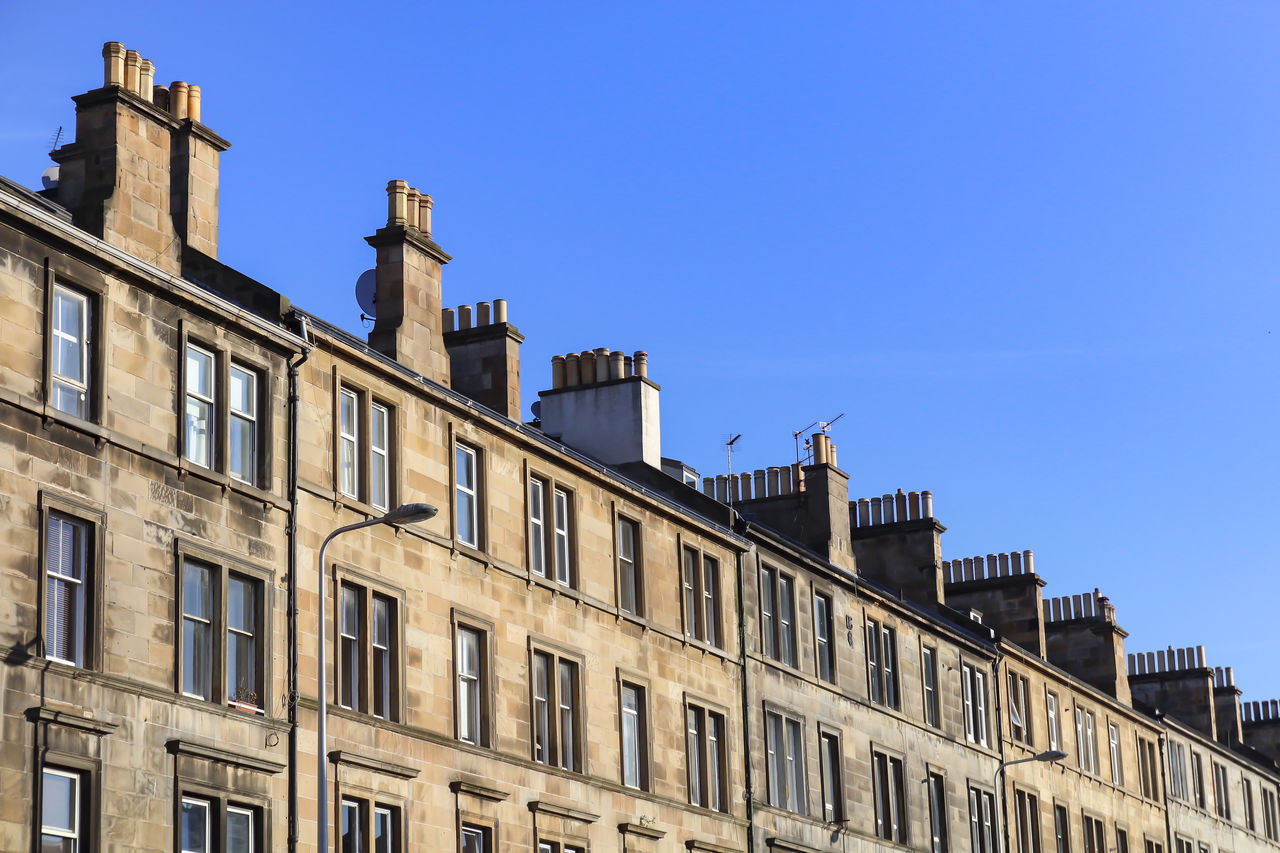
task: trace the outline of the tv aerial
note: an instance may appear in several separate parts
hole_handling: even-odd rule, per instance
[[[376,319],[376,272],[373,268],[360,273],[355,286],[355,296],[361,311],[360,320],[364,323]]]
[[[846,415],[841,413],[828,421],[817,420],[797,430],[793,431],[793,438],[796,444],[796,459],[797,463],[803,462],[800,446],[800,436],[805,435],[812,427],[818,427],[824,435],[829,435],[829,429],[836,422]],[[811,450],[811,440],[806,437],[804,447],[807,452]]]

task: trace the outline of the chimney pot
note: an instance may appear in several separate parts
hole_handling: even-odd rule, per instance
[[[140,72],[141,58],[138,51],[130,50],[125,51],[125,88],[136,94],[140,94]]]
[[[609,363],[610,355],[610,350],[606,347],[598,347],[595,351],[596,382],[602,382],[607,381],[610,377],[610,367]]]
[[[858,527],[866,527],[871,524],[870,511],[870,500],[866,498],[859,498],[857,502],[858,508]]]
[[[388,226],[404,226],[407,222],[407,204],[408,184],[402,180],[392,180],[387,184],[388,202]]]
[[[175,119],[182,120],[187,118],[188,114],[188,104],[189,88],[187,83],[182,81],[173,81],[170,86],[170,92],[171,112]]]
[[[922,514],[924,518],[933,518],[932,494],[931,491],[924,491],[921,493],[922,505]]]
[[[416,229],[418,226],[418,192],[415,188],[409,187],[406,192],[405,221],[405,226]]]
[[[565,356],[565,387],[576,387],[581,383],[580,372],[580,356],[576,353],[570,353]]]
[[[624,378],[625,361],[623,351],[613,351],[610,355],[610,368],[609,375],[611,379],[620,379]]]
[[[590,350],[586,350],[581,352],[579,360],[581,380],[581,384],[586,385],[594,384],[596,380],[596,368],[595,364],[596,358],[594,351]]]
[[[877,497],[868,499],[870,507],[870,525],[879,525],[883,523],[882,510],[882,499]]]
[[[714,481],[712,477],[703,477],[702,484],[702,490],[704,494],[710,497],[714,497]]]
[[[902,522],[908,520],[907,496],[902,489],[898,489],[894,496],[896,517],[895,521]]]
[[[743,501],[749,501],[753,499],[752,492],[752,488],[753,480],[752,475],[748,472],[743,472],[738,475],[739,485],[739,492]]]
[[[790,465],[786,466],[781,466],[779,470],[780,480],[780,494],[785,495],[792,494],[792,473]]]
[[[776,466],[771,466],[767,468],[766,487],[770,496],[776,496],[780,494],[780,479],[779,468]]]
[[[812,435],[811,439],[812,453],[812,464],[817,465],[824,465],[828,464],[829,458],[826,437],[823,433],[819,432]]]
[[[908,492],[908,507],[909,519],[914,520],[918,520],[921,516],[921,512],[920,493],[916,491]]]
[[[451,332],[455,330],[455,312],[453,308],[442,308],[442,323],[444,332]]]
[[[166,112],[170,112],[171,108],[169,88],[163,85],[154,85],[152,92],[152,103],[158,108]]]
[[[139,93],[142,98],[149,102],[153,102],[154,78],[155,65],[149,60],[143,59],[140,64],[140,74]]]
[[[635,374],[642,378],[647,378],[648,374],[648,352],[643,351],[636,351],[633,356]]]
[[[764,469],[755,469],[753,473],[756,498],[763,498],[768,496],[766,473]]]
[[[506,299],[497,299],[493,301],[494,317],[494,323],[506,323],[508,318],[508,303]]]
[[[420,192],[418,202],[419,207],[418,216],[418,227],[421,232],[430,238],[432,229],[432,216],[433,200],[431,196]]]
[[[715,480],[715,499],[724,504],[727,500],[728,493],[727,484],[727,475],[716,475]]]
[[[486,301],[479,301],[476,306],[477,310],[476,325],[478,327],[487,326],[491,324],[491,303]]]
[[[459,329],[465,330],[472,328],[472,319],[473,309],[470,304],[466,304],[458,306],[458,321]]]
[[[103,45],[102,54],[104,61],[104,87],[125,85],[125,49],[121,42],[108,42]]]
[[[631,378],[635,375],[634,370],[633,357],[630,355],[624,355],[624,378]]]
[[[1030,550],[1024,550],[1022,553],[1025,572],[1029,574],[1034,574],[1033,552]]]
[[[197,123],[201,123],[201,88],[197,85],[190,85],[188,91],[188,118]]]
[[[565,386],[565,376],[566,372],[564,356],[556,355],[551,358],[552,376],[552,389],[558,389]]]

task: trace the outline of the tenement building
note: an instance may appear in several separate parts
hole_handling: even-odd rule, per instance
[[[59,169],[39,192],[0,178],[0,721],[0,849],[18,851],[259,851],[627,853],[913,850],[935,853],[1280,853],[1280,711],[1275,701],[1243,702],[1231,668],[1210,668],[1203,647],[1128,653],[1115,608],[1099,591],[1049,598],[1030,550],[950,558],[929,491],[855,498],[828,434],[814,433],[797,463],[705,480],[661,448],[660,391],[646,354],[593,348],[553,358],[532,422],[522,422],[520,332],[504,299],[444,305],[443,270],[451,258],[432,236],[432,197],[398,180],[387,184],[387,220],[371,224],[373,328],[358,337],[290,303],[297,282],[261,283],[218,260],[218,172],[229,143],[203,123],[200,86],[157,83],[152,63],[117,43],[105,45],[102,85],[75,97],[75,140],[51,153]]]

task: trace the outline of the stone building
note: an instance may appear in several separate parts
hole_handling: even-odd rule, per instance
[[[659,388],[645,354],[597,348],[554,358],[537,422],[521,423],[521,342],[503,299],[445,308],[442,271],[451,258],[432,238],[432,198],[399,180],[387,185],[388,217],[373,231],[375,322],[366,339],[347,333],[217,259],[219,157],[230,145],[202,123],[200,86],[156,83],[152,62],[109,42],[101,86],[76,97],[76,139],[53,153],[59,178],[39,193],[0,178],[0,646],[0,850],[316,851],[323,822],[333,850],[566,853],[863,850],[1202,853],[1278,850],[1275,703],[1241,703],[1231,670],[1210,671],[1200,650],[1127,656],[1113,607],[1099,594],[1044,600],[1030,551],[947,560],[929,492],[853,499],[828,435],[816,433],[798,463],[707,481],[661,451]],[[406,524],[381,521],[397,506],[431,505]]]

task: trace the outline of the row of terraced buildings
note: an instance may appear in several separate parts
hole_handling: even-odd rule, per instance
[[[535,421],[522,422],[520,343],[504,299],[445,308],[441,271],[451,258],[432,240],[432,199],[399,180],[388,184],[388,220],[366,239],[375,257],[376,321],[364,339],[311,315],[271,288],[217,261],[219,159],[229,144],[204,124],[199,86],[156,84],[153,63],[112,42],[103,49],[103,85],[76,97],[76,139],[53,152],[58,176],[39,192],[0,180],[0,510],[0,850],[316,851],[318,752],[328,770],[329,846],[336,850],[549,853],[914,850],[938,853],[1279,853],[1280,713],[1275,703],[1243,702],[1230,669],[1209,667],[1203,647],[1128,655],[1114,608],[1098,591],[1048,599],[1029,550],[948,559],[929,491],[853,499],[828,434],[812,435],[802,463],[707,480],[660,451],[659,391],[645,354],[596,349],[554,358]],[[396,526],[375,521],[408,502],[437,507],[433,520]],[[328,686],[326,742],[317,737],[320,677]],[[374,522],[336,538],[319,567],[320,544],[339,526]],[[329,665],[317,671],[322,619]]]

